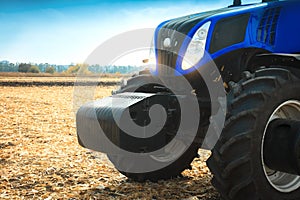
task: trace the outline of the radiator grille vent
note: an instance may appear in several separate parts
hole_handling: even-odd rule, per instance
[[[279,7],[275,8],[271,8],[266,10],[260,22],[257,35],[257,39],[258,41],[272,46],[275,44],[276,32],[278,21],[280,15],[281,9],[282,8]]]

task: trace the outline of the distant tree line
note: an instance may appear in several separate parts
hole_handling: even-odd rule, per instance
[[[11,63],[8,61],[0,61],[0,72],[18,72],[29,73],[27,72],[34,73],[52,73],[50,74],[57,73],[61,73],[66,71],[69,67],[69,65],[51,65],[47,63],[35,64],[37,63]]]
[[[7,61],[1,61],[0,64],[0,72],[18,72],[18,64],[11,63]]]
[[[139,71],[143,69],[143,67],[129,66],[117,66],[113,65],[109,66],[91,65],[83,64],[59,65],[51,65],[47,63],[42,64],[26,63],[11,63],[7,61],[0,61],[0,72],[11,72],[34,73],[48,73],[52,74],[57,73],[74,74],[78,73],[83,74],[116,74],[114,73],[126,74],[133,73]]]
[[[81,64],[77,64],[75,65],[71,65],[66,72],[68,74],[73,74],[77,73],[84,74],[117,74],[115,73],[122,74],[129,74],[140,71],[145,68],[144,67],[128,66],[117,66],[113,65],[107,66],[93,65]]]
[[[91,65],[92,66],[88,66],[88,70],[92,72],[93,73],[105,73],[109,74],[113,73],[128,74],[133,73],[139,71],[140,71],[145,67],[128,66],[117,66],[113,65],[109,66]]]

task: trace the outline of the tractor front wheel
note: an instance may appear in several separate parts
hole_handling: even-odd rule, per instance
[[[177,177],[181,175],[182,171],[186,169],[191,169],[191,164],[195,157],[199,157],[198,152],[199,144],[193,143],[190,147],[186,148],[185,144],[178,140],[174,144],[171,148],[167,149],[165,153],[158,156],[153,156],[155,155],[145,157],[143,161],[133,157],[126,157],[119,155],[107,155],[109,159],[112,163],[118,170],[121,173],[130,179],[139,182],[143,182],[147,180],[155,182],[159,180],[164,180]],[[150,163],[154,162],[159,163],[168,163],[164,168],[158,169],[152,171],[141,173],[134,173],[130,172],[131,167],[140,164],[136,162],[141,162]],[[127,172],[119,169],[121,165],[121,168],[125,168],[129,170]],[[174,160],[174,155],[178,159]]]

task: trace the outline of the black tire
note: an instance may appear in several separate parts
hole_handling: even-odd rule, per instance
[[[119,170],[118,171],[130,179],[131,179],[138,182],[143,182],[147,180],[154,182],[156,182],[159,180],[164,180],[173,178],[180,177],[182,172],[186,169],[191,169],[191,165],[190,165],[195,157],[199,157],[198,152],[199,147],[198,145],[200,144],[192,144],[178,159],[167,166],[161,169],[159,169],[154,171],[143,173],[130,173]],[[107,155],[109,159],[114,165],[114,166],[118,166],[118,162],[122,162],[131,163],[133,166],[137,160],[133,158],[132,159],[119,156]],[[159,162],[150,157],[145,158],[151,160],[151,162]]]
[[[134,158],[130,158],[116,155],[106,155],[112,163],[117,169],[121,173],[130,179],[139,182],[143,182],[147,180],[155,182],[159,180],[165,180],[173,178],[180,177],[182,172],[186,169],[191,169],[191,164],[195,157],[199,157],[198,152],[200,145],[199,143],[192,143],[190,147],[188,147],[184,153],[178,157],[178,159],[171,163],[170,163],[164,168],[149,172],[143,173],[131,173],[125,172],[117,168],[119,165],[126,166],[130,172],[130,165],[134,165],[138,162],[142,162]],[[149,76],[148,77],[149,71],[142,71],[139,76],[137,76],[128,81],[128,85],[124,86],[121,90],[117,91],[117,93],[130,92],[149,92],[154,93],[161,92],[160,89],[156,89],[154,85],[148,83],[158,82],[155,77]],[[145,158],[145,163],[152,162],[160,162],[150,157]]]
[[[228,95],[228,108],[225,126],[220,138],[212,151],[212,154],[208,160],[207,164],[213,175],[212,183],[224,199],[229,200],[275,200],[300,199],[300,188],[296,189],[290,192],[280,191],[271,185],[265,173],[262,155],[263,134],[273,112],[284,102],[291,100],[300,100],[300,80],[292,75],[290,71],[279,68],[266,68],[259,70],[252,74],[249,72],[243,72],[244,77],[239,83],[231,83],[231,90]]]

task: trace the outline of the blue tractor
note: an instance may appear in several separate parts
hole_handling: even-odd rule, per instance
[[[194,158],[198,156],[198,148],[206,148],[212,152],[207,164],[213,175],[212,183],[224,199],[233,200],[247,199],[258,200],[300,199],[300,22],[300,1],[264,0],[260,3],[243,5],[240,0],[235,0],[233,5],[220,9],[173,19],[162,23],[156,29],[154,39],[156,70],[144,71],[128,80],[113,96],[81,106],[77,114],[77,130],[79,144],[86,148],[107,153],[109,158],[118,170],[129,178],[138,181],[166,179],[179,176],[183,170],[188,169]],[[205,145],[210,124],[224,124],[213,146]],[[157,134],[153,135],[147,133],[148,124],[164,122]],[[218,99],[212,97],[210,87],[214,84],[223,85]],[[130,124],[128,117],[139,127],[130,134],[120,126]],[[160,104],[165,110],[165,114],[153,115],[150,108]],[[219,109],[223,109],[225,122],[213,120]],[[191,62],[186,62],[185,56],[188,51],[195,56],[190,57]],[[184,118],[189,120],[182,129],[179,124]],[[108,144],[110,142],[120,149],[114,151]],[[182,104],[187,105],[194,104],[198,107],[188,106],[182,111]],[[221,77],[213,77],[216,68]],[[141,164],[144,170],[133,169]],[[163,147],[175,140],[173,146]],[[226,100],[220,101],[223,91]],[[160,153],[148,154],[164,148]],[[96,127],[101,126],[102,136]],[[224,111],[222,103],[226,102]],[[186,80],[189,86],[184,87]],[[129,155],[121,151],[133,153]],[[211,77],[211,83],[206,82]],[[167,119],[160,119],[162,115]],[[197,133],[190,134],[191,130]],[[211,62],[215,67],[213,71]],[[128,125],[127,130],[132,128]]]

